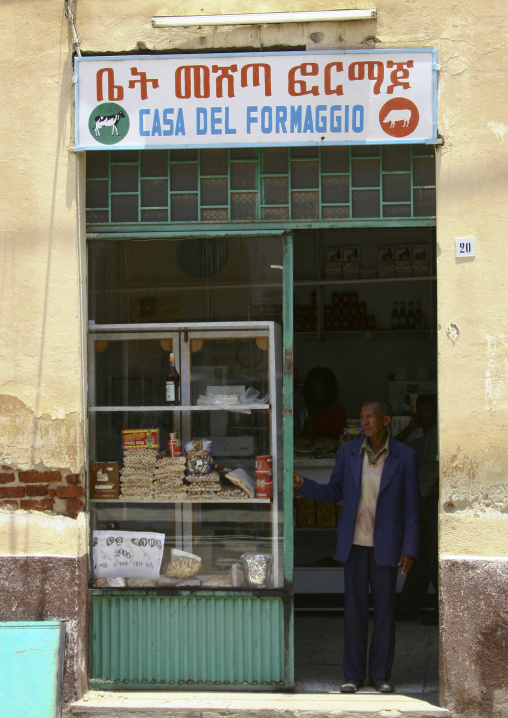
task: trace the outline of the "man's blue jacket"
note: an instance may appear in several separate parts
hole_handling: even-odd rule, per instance
[[[397,566],[401,555],[407,555],[417,559],[418,533],[418,477],[415,451],[404,444],[390,437],[389,442],[389,451],[384,463],[376,509],[374,532],[374,552],[376,564]],[[364,437],[344,444],[338,452],[335,466],[328,484],[320,484],[311,479],[305,478],[303,485],[296,493],[315,500],[335,503],[342,501],[341,516],[338,527],[336,560],[343,562],[347,560],[352,546],[358,505],[360,498],[363,455],[360,451]]]

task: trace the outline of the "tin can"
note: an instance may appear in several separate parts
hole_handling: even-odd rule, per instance
[[[272,457],[268,455],[261,456],[255,456],[255,477],[272,477]]]
[[[169,453],[170,457],[174,458],[176,457],[180,457],[183,455],[182,450],[182,445],[181,440],[176,438],[172,439],[170,438],[168,443]]]
[[[272,477],[255,477],[255,486],[256,498],[263,499],[271,499],[273,496],[273,482]]]

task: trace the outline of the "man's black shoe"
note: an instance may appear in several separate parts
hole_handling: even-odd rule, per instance
[[[388,679],[370,679],[370,685],[375,688],[378,692],[383,693],[390,693],[394,691],[393,683]]]
[[[344,683],[342,684],[340,689],[341,693],[355,693],[363,686],[363,681],[354,679],[345,679]]]

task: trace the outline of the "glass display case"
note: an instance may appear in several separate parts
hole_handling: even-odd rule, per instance
[[[91,587],[106,588],[155,588],[162,591],[215,589],[275,589],[283,587],[282,425],[281,412],[282,371],[281,326],[271,321],[252,322],[106,325],[89,324],[89,344],[90,490],[92,558],[96,532],[158,533],[164,536],[164,547],[158,576],[102,576],[96,561],[92,559]],[[180,379],[180,404],[167,403],[165,387],[171,353]],[[261,458],[271,456],[271,477],[258,477]],[[191,567],[174,570],[181,556]]]

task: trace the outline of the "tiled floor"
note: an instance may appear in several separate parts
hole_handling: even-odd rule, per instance
[[[343,676],[342,656],[343,638],[343,612],[295,612],[295,680],[297,693],[327,693],[339,691]],[[396,649],[392,677],[397,693],[424,700],[434,705],[439,705],[438,626],[425,626],[419,620],[410,622],[396,622]],[[363,687],[361,692],[376,692],[371,687]]]

